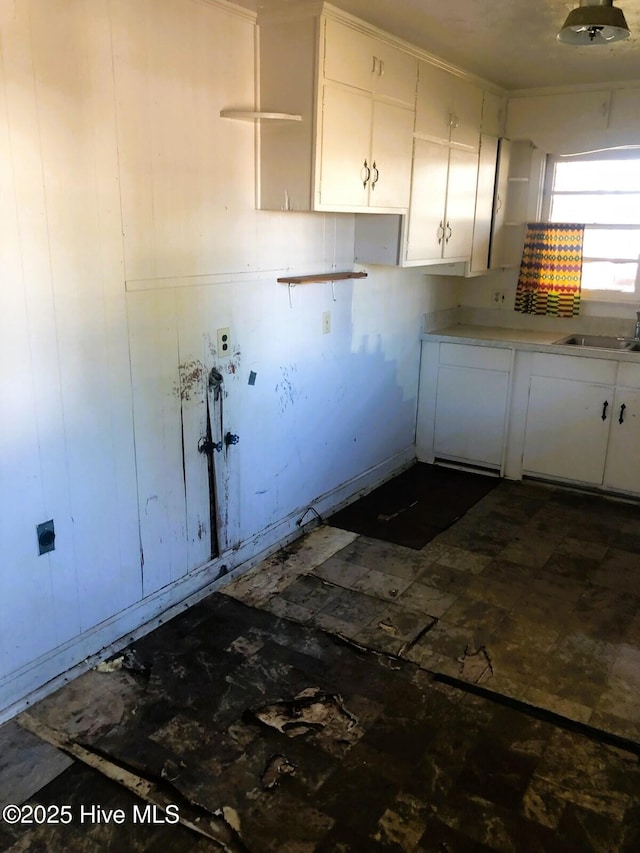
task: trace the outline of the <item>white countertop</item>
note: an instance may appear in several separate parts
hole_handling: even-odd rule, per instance
[[[640,353],[611,349],[554,344],[553,342],[564,337],[563,333],[556,331],[552,332],[501,327],[464,325],[460,324],[430,331],[421,336],[423,341],[444,341],[464,343],[482,346],[494,346],[533,351],[540,351],[591,358],[600,358],[610,360],[640,362]]]

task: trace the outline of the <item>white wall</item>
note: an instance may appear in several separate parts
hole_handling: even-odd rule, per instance
[[[592,299],[583,293],[579,317],[560,318],[525,315],[514,310],[515,298],[519,270],[514,268],[495,271],[486,276],[463,280],[459,286],[460,309],[457,313],[457,322],[510,328],[537,329],[548,331],[558,330],[564,334],[579,331],[590,334],[621,335],[632,335],[635,323],[637,306],[630,302],[600,301]],[[496,294],[505,299],[497,304],[495,300]]]
[[[275,281],[286,269],[297,274],[352,268],[353,217],[344,215],[266,213],[254,210],[254,126],[218,117],[221,109],[254,105],[254,21],[241,8],[201,0],[0,0],[0,351],[2,360],[0,438],[0,708],[8,708],[52,677],[217,576],[219,564],[209,566],[208,487],[205,459],[196,449],[206,421],[206,377],[213,366],[224,375],[224,428],[241,436],[238,444],[218,456],[217,479],[224,562],[228,569],[295,529],[294,519],[311,503],[324,509],[413,457],[421,323],[425,312],[454,307],[458,287],[426,279],[421,272],[371,267],[367,279],[287,288]],[[56,551],[38,557],[35,525],[53,517],[56,527]],[[232,353],[224,358],[217,351],[217,328],[231,329]],[[331,311],[331,333],[322,335],[322,312]]]

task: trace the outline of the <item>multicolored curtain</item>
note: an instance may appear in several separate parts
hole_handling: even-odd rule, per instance
[[[579,315],[580,303],[584,225],[557,223],[528,223],[515,299],[515,310],[522,313],[563,317],[570,317]]]

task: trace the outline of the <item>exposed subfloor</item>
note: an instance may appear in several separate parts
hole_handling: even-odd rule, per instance
[[[0,729],[0,801],[26,805],[18,814],[35,822],[10,824],[0,820],[0,850],[139,850],[358,851],[637,851],[640,844],[640,512],[637,506],[535,485],[503,482],[450,528],[419,551],[323,526],[138,642],[106,672],[90,671]]]

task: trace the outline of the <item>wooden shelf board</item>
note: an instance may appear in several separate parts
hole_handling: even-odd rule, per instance
[[[304,284],[314,282],[322,282],[365,278],[369,274],[365,272],[338,272],[331,273],[297,276],[290,276],[278,278],[277,282],[291,285],[300,284]]]
[[[220,116],[226,118],[244,120],[272,120],[295,121],[301,121],[303,116],[296,114],[278,113],[244,110],[224,109],[220,111]]]

